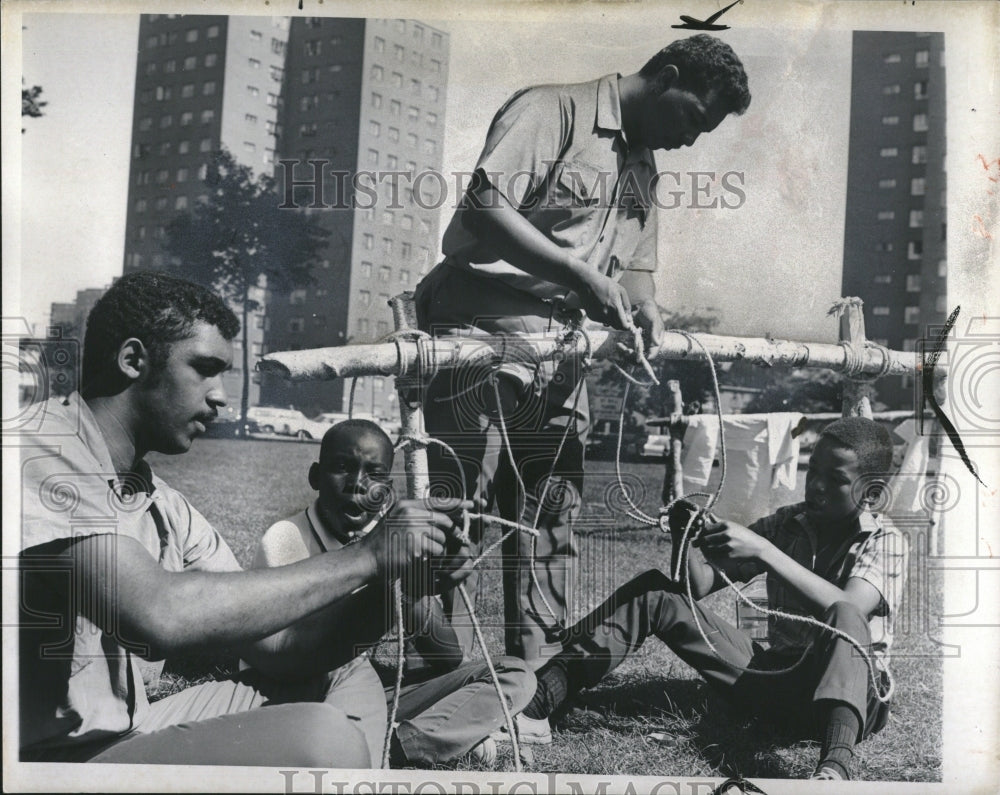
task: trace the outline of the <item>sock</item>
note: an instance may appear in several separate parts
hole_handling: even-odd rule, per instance
[[[528,718],[537,719],[548,718],[550,714],[566,700],[569,694],[569,685],[566,667],[566,662],[557,656],[546,663],[536,674],[537,685],[535,693],[531,701],[523,711]]]
[[[824,767],[833,767],[847,779],[850,779],[850,768],[854,755],[854,748],[860,731],[860,723],[857,713],[845,703],[833,701],[821,712],[822,724],[825,728],[819,763],[817,769]]]

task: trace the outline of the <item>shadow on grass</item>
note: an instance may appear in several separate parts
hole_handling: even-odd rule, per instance
[[[700,679],[668,679],[660,682],[626,682],[580,694],[567,712],[557,718],[557,725],[566,734],[583,734],[601,728],[613,731],[634,731],[637,722],[646,723],[651,730],[647,735],[660,745],[684,745],[696,750],[703,760],[721,775],[767,778],[798,778],[811,773],[818,750],[817,744],[773,723],[751,717],[732,706]]]

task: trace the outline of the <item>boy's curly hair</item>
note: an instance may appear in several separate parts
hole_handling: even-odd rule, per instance
[[[862,417],[847,417],[835,421],[825,427],[820,434],[820,438],[829,438],[855,453],[858,459],[859,475],[889,472],[893,459],[893,444],[888,430],[873,420]]]
[[[751,100],[747,76],[741,61],[729,45],[717,38],[704,34],[699,34],[688,38],[676,40],[653,56],[642,68],[639,73],[644,78],[655,78],[668,64],[677,67],[680,77],[679,82],[683,88],[702,94],[714,88],[726,99],[733,113],[741,116],[749,106]]]

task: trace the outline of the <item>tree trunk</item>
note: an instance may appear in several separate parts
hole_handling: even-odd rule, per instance
[[[242,374],[241,403],[239,433],[241,439],[249,438],[247,430],[247,418],[248,412],[250,376],[249,369],[249,331],[248,327],[249,319],[249,282],[244,279],[244,285],[242,301]]]

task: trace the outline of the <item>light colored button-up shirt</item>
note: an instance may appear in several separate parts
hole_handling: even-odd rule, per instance
[[[624,270],[654,271],[656,266],[656,206],[651,197],[655,186],[656,168],[652,153],[647,147],[630,149],[623,130],[617,74],[593,81],[568,85],[548,85],[524,89],[513,96],[495,116],[476,168],[532,225],[553,242],[610,277],[618,278]],[[447,263],[500,280],[510,286],[542,299],[565,298],[568,289],[531,275],[504,260],[463,225],[461,206],[444,233],[443,248]]]

